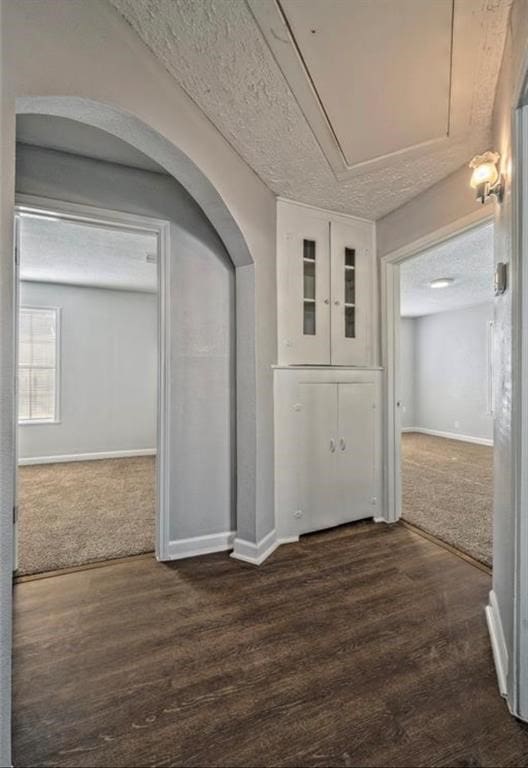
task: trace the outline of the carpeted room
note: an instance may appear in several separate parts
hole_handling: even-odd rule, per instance
[[[402,520],[490,568],[492,564],[493,441],[493,376],[491,351],[493,343],[493,225],[485,222],[403,263],[400,269],[400,350],[399,359],[401,403],[400,414],[402,432],[401,449]]]
[[[155,544],[157,368],[157,298],[156,235],[37,214],[27,213],[19,218],[20,264],[18,402],[19,406],[17,499],[18,505],[17,575],[40,574],[152,551]]]

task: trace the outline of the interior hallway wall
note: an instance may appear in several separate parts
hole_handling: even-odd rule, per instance
[[[401,318],[400,359],[402,382],[402,404],[408,404],[407,413],[402,413],[402,427],[413,427],[491,441],[493,437],[493,420],[491,412],[488,341],[489,337],[489,324],[493,319],[493,302],[453,311],[440,312],[414,318]]]
[[[18,432],[18,459],[60,456],[74,456],[79,454],[155,450],[157,430],[157,364],[158,324],[157,294],[34,282],[20,282],[20,305],[30,307],[54,307],[60,309],[59,393],[59,424],[20,424]]]
[[[518,706],[512,675],[514,646],[515,562],[515,498],[512,425],[512,324],[513,312],[511,282],[509,289],[494,301],[495,343],[494,355],[495,359],[494,470],[493,590],[498,617],[504,637],[504,651],[509,705],[513,708]],[[511,264],[513,252],[511,151],[512,147],[512,111],[516,106],[514,99],[527,52],[528,28],[528,0],[515,0],[512,7],[495,101],[493,127],[488,148],[500,151],[502,172],[506,175],[505,197],[502,204],[487,203],[494,208],[495,261]],[[457,172],[377,222],[378,254],[381,256],[452,223],[477,210],[480,204],[472,198],[474,193],[469,186],[469,168],[463,167]],[[528,719],[528,703],[524,702],[525,710],[517,713]]]
[[[519,698],[512,676],[516,643],[514,635],[516,547],[515,533],[516,523],[516,496],[513,448],[513,419],[520,416],[512,411],[512,374],[514,363],[512,324],[514,313],[512,290],[516,275],[512,268],[515,257],[515,233],[513,227],[512,168],[512,110],[518,105],[514,100],[520,96],[520,78],[528,53],[528,0],[516,0],[513,4],[495,102],[492,148],[501,154],[501,169],[507,179],[503,204],[495,206],[495,262],[506,262],[510,266],[508,291],[495,299],[495,406],[494,497],[493,590],[496,608],[505,638],[505,662],[509,703],[515,713],[528,720],[528,691],[524,690]],[[525,681],[527,677],[528,658],[519,659]],[[520,631],[527,632],[526,627],[520,627]]]
[[[12,229],[16,110],[59,114],[87,122],[129,141],[176,175],[207,212],[233,254],[237,258],[237,321],[245,332],[237,336],[237,441],[240,459],[237,481],[237,525],[239,536],[253,543],[274,529],[273,379],[271,365],[277,361],[276,277],[276,209],[274,196],[109,4],[100,0],[40,0],[2,0],[1,49],[1,186],[0,195],[2,230],[0,273],[3,318],[1,326],[5,348],[0,386],[1,451],[0,455],[2,550],[9,552],[12,527],[13,461],[13,409],[10,330],[4,319],[9,316],[12,299]],[[2,738],[1,763],[10,765],[9,646],[2,646],[0,674],[0,726]],[[11,586],[10,560],[2,557],[1,568],[2,612],[0,616],[1,640],[9,639],[11,632],[10,590]],[[239,284],[239,273],[248,273]]]
[[[171,267],[172,325],[170,332],[172,347],[171,399],[170,538],[174,540],[235,530],[234,488],[235,414],[235,369],[234,269],[217,234],[201,210],[180,185],[170,176],[126,167],[54,151],[19,144],[17,154],[16,177],[16,193],[31,194],[167,220],[171,222]]]

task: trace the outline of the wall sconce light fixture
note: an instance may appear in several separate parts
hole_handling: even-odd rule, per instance
[[[470,183],[472,188],[476,189],[476,198],[484,204],[489,197],[494,195],[499,203],[502,202],[504,191],[504,176],[500,174],[497,165],[501,156],[496,152],[488,151],[483,154],[475,156],[471,161],[469,166],[473,171]]]

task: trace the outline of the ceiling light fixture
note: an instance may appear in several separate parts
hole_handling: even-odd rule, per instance
[[[429,284],[431,288],[443,288],[448,287],[454,283],[454,279],[449,277],[444,277],[442,278],[434,279]]]
[[[499,152],[488,151],[483,154],[475,156],[468,165],[473,171],[471,178],[470,184],[472,188],[476,189],[476,198],[483,204],[493,195],[496,197],[498,202],[502,203],[504,192],[504,176],[499,172],[498,165],[500,158]]]

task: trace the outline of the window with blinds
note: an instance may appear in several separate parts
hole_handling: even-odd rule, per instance
[[[58,380],[58,310],[54,308],[37,308],[21,307],[19,314],[18,398],[19,422],[27,423],[44,421],[53,422],[58,420],[57,392]]]

